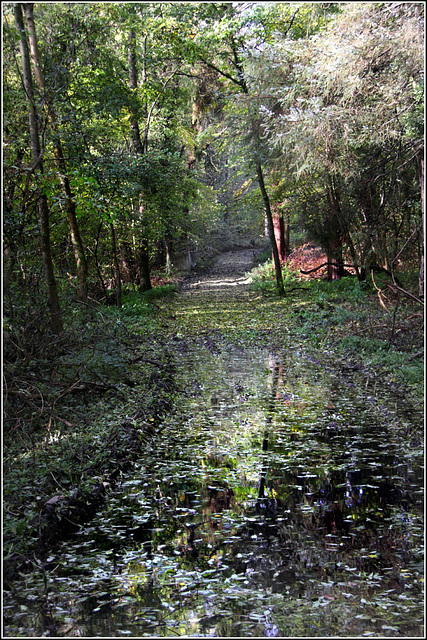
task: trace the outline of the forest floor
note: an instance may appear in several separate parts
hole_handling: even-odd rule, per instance
[[[284,349],[286,345],[298,343],[305,349],[313,349],[320,355],[355,371],[362,371],[369,381],[383,380],[385,384],[393,384],[396,390],[409,390],[421,399],[423,395],[423,311],[408,299],[396,301],[384,288],[380,298],[370,282],[360,284],[355,277],[345,277],[341,281],[329,282],[324,280],[325,270],[303,276],[299,270],[311,270],[327,259],[319,248],[303,245],[292,252],[284,270],[285,296],[282,300],[276,296],[272,265],[260,265],[256,268],[259,251],[248,249],[225,252],[207,273],[189,275],[181,282],[180,297],[175,303],[177,327],[182,323],[182,331],[193,338],[197,333],[206,335],[211,340],[224,340],[228,335],[241,342],[263,344],[273,349]],[[384,282],[384,275],[377,277],[379,288]]]
[[[110,495],[134,470],[145,450],[151,451],[166,419],[194,389],[198,381],[182,382],[195,366],[201,376],[212,374],[224,357],[247,364],[247,354],[255,353],[254,371],[258,371],[257,353],[267,354],[291,368],[298,362],[297,380],[312,368],[334,378],[338,387],[356,389],[358,401],[367,406],[385,393],[395,407],[401,405],[414,416],[413,420],[396,420],[400,434],[415,451],[422,447],[422,424],[416,425],[422,410],[422,315],[410,302],[403,302],[386,313],[376,299],[376,293],[350,277],[331,284],[318,279],[301,280],[295,273],[285,270],[285,299],[276,296],[270,267],[260,265],[250,273],[260,253],[252,249],[240,249],[223,253],[209,269],[180,278],[176,289],[164,287],[162,296],[153,293],[142,301],[139,294],[129,293],[122,308],[89,311],[86,320],[87,331],[77,349],[62,345],[45,377],[54,380],[74,366],[73,373],[54,394],[35,379],[41,363],[34,362],[34,375],[27,369],[26,379],[11,376],[9,403],[6,416],[11,418],[5,437],[5,579],[13,594],[17,566],[28,576],[47,571],[56,545],[90,522]],[[31,417],[32,431],[25,426],[29,400],[33,403]],[[313,257],[313,251],[307,247],[307,264]],[[42,401],[36,406],[36,389]]]

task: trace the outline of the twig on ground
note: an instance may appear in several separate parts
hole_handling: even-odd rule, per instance
[[[145,357],[146,356],[141,356],[129,361],[130,364],[134,364],[138,362],[145,362],[150,364],[154,364],[152,365],[160,367],[162,366],[162,363],[159,362]]]
[[[424,350],[422,350],[412,355],[409,359],[409,361],[411,361],[415,359],[424,355]]]

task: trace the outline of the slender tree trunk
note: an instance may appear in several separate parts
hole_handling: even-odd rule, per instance
[[[284,259],[285,259],[289,256],[290,250],[290,216],[289,212],[285,212],[284,223]]]
[[[3,284],[5,291],[9,288],[13,278],[14,270],[17,260],[17,249],[13,240],[8,239],[8,243],[4,243],[4,275]],[[12,211],[14,197],[16,186],[16,181],[13,181],[8,190],[4,200],[4,210],[8,213]],[[19,173],[21,170],[22,162],[24,155],[24,149],[18,149],[15,164]],[[23,202],[22,207],[25,208],[25,203]],[[22,225],[21,227],[21,235],[22,233]]]
[[[277,288],[279,296],[285,296],[280,258],[275,236],[273,219],[269,197],[266,188],[261,163],[258,157],[256,155],[255,162],[258,182],[263,200],[267,223],[269,237],[272,249]],[[258,155],[260,144],[258,127],[259,125],[252,119],[252,127],[253,137],[256,147],[256,152]],[[247,84],[243,81],[242,86],[244,93],[248,94]],[[240,74],[243,73],[240,67]]]
[[[223,195],[225,191],[224,212],[224,214],[223,219],[226,224],[228,224],[230,216],[230,208],[229,203],[228,188],[227,191],[223,187]],[[227,156],[225,164],[224,175],[224,185],[228,185],[229,171],[229,160],[228,156]]]
[[[71,242],[75,259],[78,282],[78,291],[80,296],[83,300],[87,300],[87,263],[85,253],[77,220],[75,203],[67,173],[66,163],[58,130],[57,116],[54,108],[51,103],[46,102],[47,108],[47,112],[51,120],[55,134],[53,142],[54,154],[65,201],[67,220],[69,226]],[[31,54],[36,81],[41,92],[44,92],[45,86],[44,77],[41,68],[39,51],[33,15],[33,3],[25,3],[25,11],[30,43]]]
[[[258,180],[264,204],[267,221],[270,240],[272,247],[273,256],[275,271],[277,288],[280,296],[285,296],[280,260],[280,259],[274,232],[274,227],[272,215],[269,198],[265,186],[261,163],[256,159],[256,168]]]
[[[78,282],[78,293],[82,300],[86,301],[88,293],[87,288],[87,277],[88,271],[86,258],[83,244],[76,215],[76,207],[67,172],[67,168],[60,137],[56,111],[52,103],[45,100],[46,109],[51,121],[54,132],[53,146],[59,178],[64,196],[67,220],[69,228],[72,247],[76,264],[76,270]],[[25,3],[24,6],[29,37],[31,55],[36,82],[42,94],[45,92],[45,82],[41,66],[38,44],[33,13],[33,3]]]
[[[425,205],[424,182],[424,159],[425,158],[421,157],[420,162],[420,176],[421,198],[421,210],[422,214],[421,229],[421,256],[420,260],[419,281],[419,297],[424,299],[424,241],[425,225],[424,227],[425,219]]]
[[[98,259],[98,254],[99,238],[101,230],[103,225],[103,221],[102,220],[98,228],[96,237],[95,241],[94,256],[95,265],[105,298],[106,301],[108,298],[108,294],[102,275]]]
[[[137,78],[135,43],[135,33],[133,29],[130,29],[129,35],[128,52],[129,76],[129,86],[132,91],[136,90],[138,85]],[[134,111],[131,110],[130,120],[132,141],[135,152],[139,155],[143,155],[144,150],[141,138],[138,119]]]
[[[16,252],[15,247],[11,246],[4,246],[4,271],[3,284],[4,290],[8,290],[12,282],[13,278],[14,269],[16,264]]]
[[[167,276],[171,276],[172,266],[172,256],[171,258],[172,250],[172,241],[168,234],[166,235],[165,244],[165,256],[166,272]]]
[[[59,176],[65,199],[66,214],[70,233],[70,237],[76,264],[76,268],[78,283],[78,293],[82,300],[87,300],[88,293],[87,284],[88,267],[84,248],[77,219],[75,201],[71,189],[69,179],[66,172],[67,171],[60,140],[58,138],[54,144],[54,154],[57,161],[57,165],[59,172]]]
[[[112,248],[114,267],[114,271],[116,283],[116,303],[119,308],[122,304],[122,297],[121,278],[119,261],[117,253],[117,249],[116,234],[114,224],[110,222]]]
[[[46,281],[48,292],[48,301],[51,318],[51,327],[53,332],[60,333],[63,329],[59,300],[53,266],[51,249],[49,211],[47,196],[41,193],[38,186],[38,201],[41,248]],[[14,3],[14,10],[15,21],[20,37],[20,48],[22,64],[23,81],[28,103],[29,127],[33,159],[39,173],[43,174],[43,166],[41,158],[41,151],[38,126],[38,116],[34,99],[34,92],[31,71],[29,51],[22,13],[22,7],[20,3]]]
[[[143,140],[143,151],[144,153],[148,152],[148,143],[149,123],[147,109],[147,105],[145,102],[143,105],[143,112],[142,116],[144,120],[145,124]],[[147,44],[148,38],[145,34],[142,41],[143,58],[142,65],[142,74],[141,80],[144,86],[147,76]]]
[[[361,267],[358,262],[355,245],[354,244],[347,224],[344,231],[345,237],[345,243],[347,244],[351,258],[352,264],[359,282],[364,279],[364,274]]]
[[[150,290],[152,287],[150,276],[149,257],[147,242],[144,239],[141,244],[140,251],[140,291],[143,292]]]
[[[148,242],[147,238],[143,237],[141,242],[139,259],[140,269],[140,292],[146,291],[152,288],[150,276],[149,251]],[[131,28],[129,33],[128,48],[129,78],[129,85],[132,90],[136,90],[138,85],[138,77],[136,63],[135,32]],[[144,143],[142,142],[137,115],[135,111],[131,110],[131,133],[134,150],[137,155],[143,155],[147,150],[148,141],[147,130],[144,134]],[[143,219],[144,216],[144,209],[140,201],[139,210]],[[146,74],[145,65],[145,58],[144,61],[144,71],[143,69],[144,79]],[[146,38],[144,44],[144,53],[146,45]]]
[[[279,250],[280,259],[283,263],[284,259],[285,261],[287,249],[285,235],[285,231],[284,220],[283,215],[279,215],[279,231],[280,235]]]

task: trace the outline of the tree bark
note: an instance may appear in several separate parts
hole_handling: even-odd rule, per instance
[[[103,225],[103,221],[102,220],[98,228],[96,237],[95,241],[94,256],[95,264],[98,275],[102,288],[106,301],[108,297],[107,290],[103,279],[98,259],[98,254],[99,238],[101,230]]]
[[[337,249],[332,251],[327,251],[327,277],[328,281],[337,280],[344,276],[344,266],[342,254],[342,248]]]
[[[84,248],[77,219],[75,202],[73,194],[71,190],[69,179],[66,172],[66,165],[63,154],[61,143],[59,137],[54,145],[54,154],[56,159],[59,172],[59,176],[65,199],[66,212],[72,246],[75,260],[78,283],[78,294],[83,301],[87,301],[88,293],[87,283],[88,269],[87,262]]]
[[[4,290],[8,289],[13,279],[14,270],[17,260],[17,248],[13,239],[4,237],[4,275],[3,282]],[[17,182],[14,179],[5,195],[3,204],[5,212],[12,212],[14,196]],[[22,161],[24,156],[24,150],[21,148],[17,151],[15,163],[14,163],[18,170],[18,176],[21,172]],[[22,236],[22,225],[21,223],[20,235]],[[25,207],[25,201],[22,204],[23,210]]]
[[[130,29],[129,35],[128,50],[129,78],[129,86],[132,91],[136,91],[138,84],[136,62],[135,39],[135,33],[133,29]],[[144,154],[144,150],[141,138],[138,120],[134,111],[132,108],[130,118],[132,142],[135,152],[140,155]]]
[[[48,203],[46,195],[41,193],[39,184],[37,184],[40,233],[42,256],[48,293],[48,304],[50,312],[50,323],[52,331],[57,334],[63,331],[59,300],[53,266],[51,249],[49,211]],[[20,37],[20,49],[22,65],[23,82],[28,104],[29,128],[33,160],[39,174],[43,174],[43,166],[41,158],[41,150],[38,126],[38,116],[34,99],[34,91],[31,71],[29,49],[24,24],[21,3],[14,3],[14,10],[15,21]]]
[[[269,198],[265,186],[262,167],[258,159],[256,161],[256,168],[258,180],[264,204],[267,221],[270,240],[272,247],[273,257],[275,269],[276,281],[278,292],[280,296],[285,296],[280,260],[280,259],[274,232],[274,227],[272,215]]]
[[[87,288],[87,279],[88,271],[87,262],[76,214],[76,207],[67,172],[67,168],[60,137],[56,111],[52,103],[44,96],[47,114],[50,118],[54,132],[53,146],[57,169],[64,197],[67,218],[76,266],[78,285],[78,294],[83,301],[87,300],[88,293]],[[41,92],[45,94],[45,82],[42,70],[33,13],[33,3],[24,3],[24,7],[29,37],[31,55],[36,82]]]
[[[141,244],[140,251],[140,291],[143,292],[150,290],[152,287],[150,276],[149,257],[147,242],[144,239]]]
[[[279,252],[280,258],[282,262],[286,259],[286,255],[287,249],[285,234],[285,228],[283,215],[279,215],[279,231],[280,235]]]
[[[423,299],[424,297],[424,243],[425,225],[424,227],[425,219],[425,205],[424,182],[424,159],[425,158],[421,157],[420,162],[420,176],[421,198],[421,210],[422,214],[421,229],[421,255],[420,259],[419,282],[419,297]]]
[[[165,241],[165,259],[166,271],[166,275],[169,276],[171,275],[172,267],[172,256],[171,258],[172,250],[172,242],[171,238],[167,235]]]
[[[114,271],[116,283],[116,303],[119,308],[122,306],[122,299],[121,278],[120,267],[117,252],[116,232],[115,231],[114,224],[110,222],[111,236],[112,248],[114,267]]]
[[[143,237],[141,242],[139,259],[140,269],[140,292],[146,291],[152,288],[150,275],[149,252],[148,239]],[[130,120],[131,124],[131,131],[133,146],[136,155],[142,155],[147,151],[148,141],[148,131],[146,130],[144,136],[144,143],[142,143],[137,114],[132,108]],[[136,62],[135,33],[133,29],[130,29],[128,43],[129,82],[129,85],[132,90],[136,90],[138,85],[138,78]],[[144,210],[141,201],[139,204],[139,211],[142,218],[144,217]],[[144,60],[144,79],[146,73]]]
[[[284,222],[284,258],[285,260],[288,256],[290,252],[290,215],[288,211],[285,213]]]

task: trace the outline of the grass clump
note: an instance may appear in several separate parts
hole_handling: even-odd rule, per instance
[[[158,299],[163,297],[167,297],[177,292],[177,288],[175,284],[166,284],[161,286],[155,287],[141,294],[143,298],[143,300],[148,301]]]
[[[386,292],[382,299],[384,306],[380,304],[377,291],[370,280],[360,282],[354,277],[345,277],[339,280],[329,281],[316,278],[304,279],[296,272],[283,265],[283,279],[285,287],[285,297],[281,304],[283,311],[283,325],[297,341],[303,340],[305,345],[331,353],[334,357],[353,363],[358,369],[362,369],[375,378],[381,377],[399,385],[406,385],[422,398],[424,381],[423,352],[423,315],[416,303],[406,297],[399,297],[384,286],[390,281],[388,274],[379,273],[375,284]],[[270,260],[252,271],[250,275],[252,289],[268,296],[276,292],[274,264]],[[399,282],[410,290],[416,286],[416,279],[413,272],[399,273]]]

